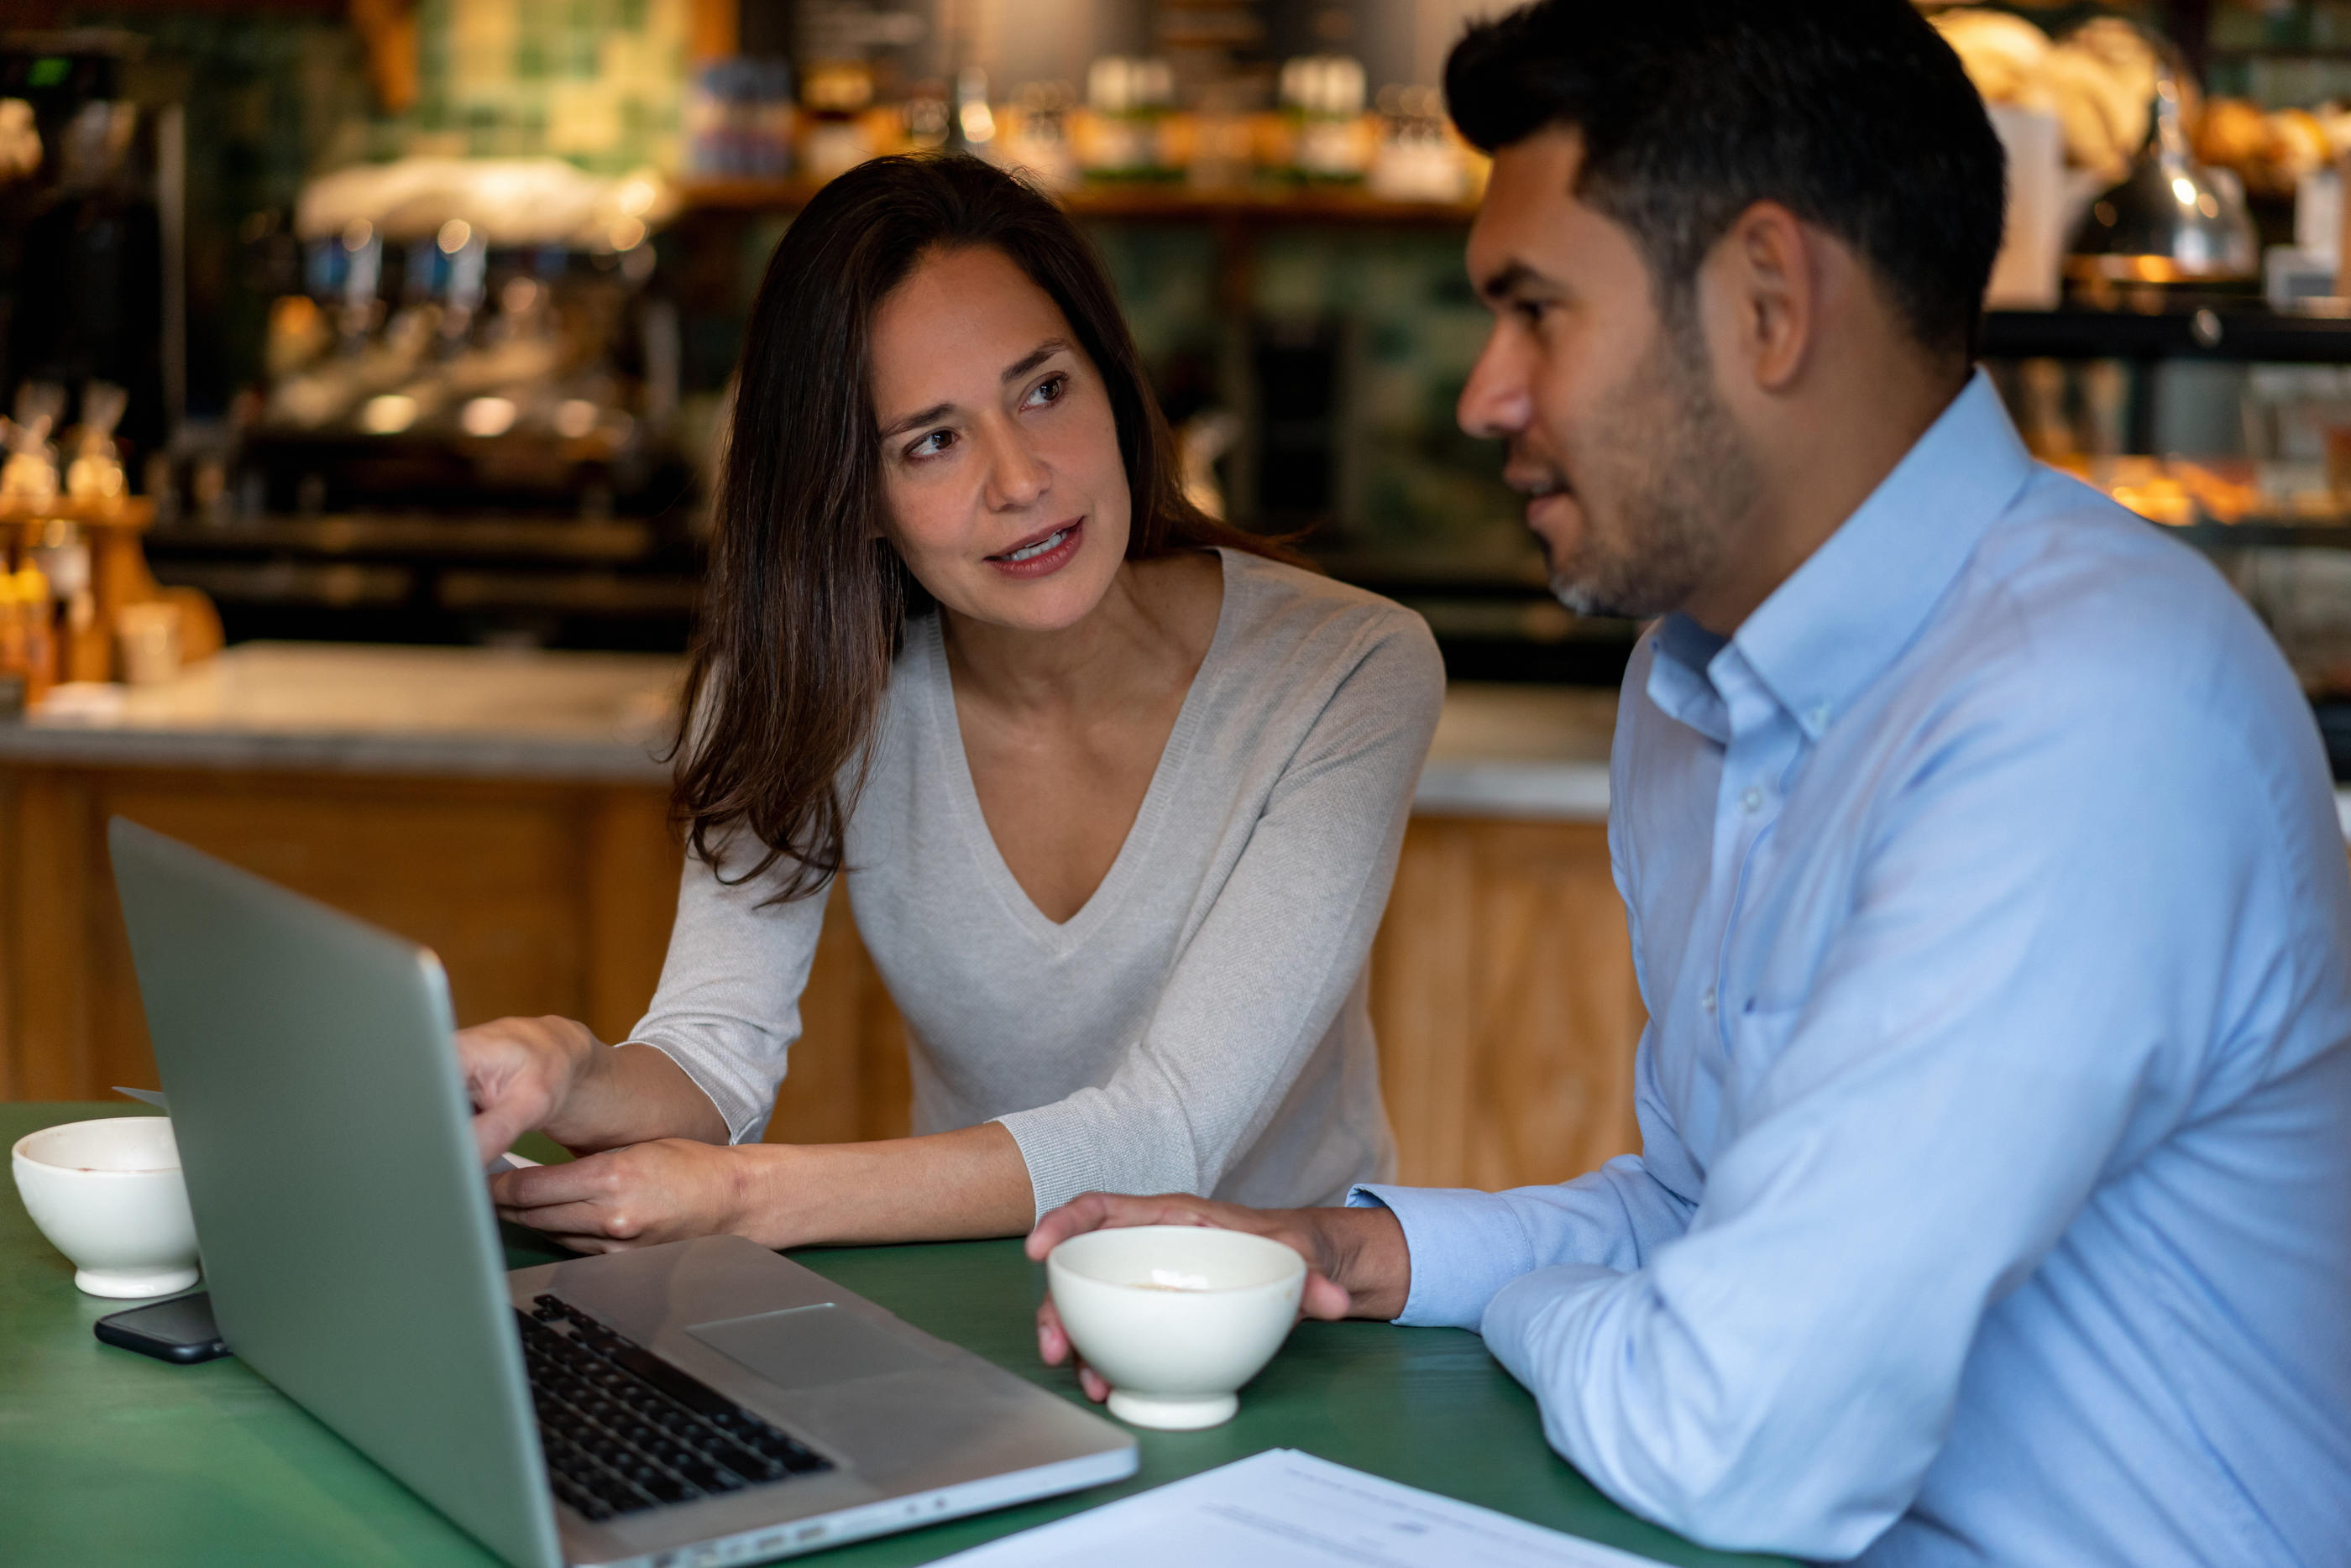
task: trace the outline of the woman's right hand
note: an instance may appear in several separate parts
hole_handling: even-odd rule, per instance
[[[582,1024],[568,1018],[551,1016],[503,1018],[459,1031],[455,1038],[467,1093],[475,1110],[473,1130],[480,1158],[486,1165],[506,1152],[523,1133],[542,1128],[559,1143],[570,1144],[564,1128],[566,1106],[600,1062],[612,1054]]]

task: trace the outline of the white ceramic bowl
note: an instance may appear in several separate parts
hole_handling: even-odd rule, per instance
[[[194,1283],[199,1276],[197,1241],[169,1117],[130,1116],[54,1126],[26,1136],[14,1145],[11,1165],[25,1208],[42,1234],[77,1266],[75,1284],[86,1293],[118,1299],[171,1294]]]
[[[1237,1391],[1260,1370],[1282,1344],[1296,1318],[1306,1272],[1303,1258],[1281,1243],[1241,1232],[1187,1225],[1099,1230],[1071,1238],[1054,1248],[1047,1261],[1050,1293],[1073,1345],[1113,1388],[1108,1409],[1130,1424],[1187,1430],[1214,1426],[1230,1418],[1238,1407]]]

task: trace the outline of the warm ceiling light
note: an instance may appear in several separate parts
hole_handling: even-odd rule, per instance
[[[598,421],[599,410],[596,404],[585,399],[565,400],[559,404],[552,416],[552,424],[557,432],[567,439],[578,440],[585,437],[594,430]]]
[[[485,439],[504,434],[514,424],[517,413],[515,403],[506,399],[497,397],[478,397],[468,401],[460,411],[459,425],[468,434]]]
[[[398,394],[383,394],[370,399],[361,408],[358,421],[361,430],[370,434],[389,435],[402,432],[412,425],[417,414],[416,401],[413,397]]]

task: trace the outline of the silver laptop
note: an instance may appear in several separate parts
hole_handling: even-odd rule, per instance
[[[971,1354],[934,1338],[808,1270],[740,1238],[706,1239],[508,1272],[472,1138],[444,971],[431,953],[118,817],[109,837],[154,1051],[172,1110],[215,1314],[225,1340],[254,1369],[512,1564],[700,1564],[773,1558],[1126,1477],[1137,1468],[1134,1441],[1117,1428]]]

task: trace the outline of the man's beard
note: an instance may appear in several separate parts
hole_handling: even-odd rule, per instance
[[[1681,607],[1719,564],[1732,526],[1754,505],[1761,482],[1738,427],[1713,392],[1705,348],[1694,324],[1663,321],[1656,344],[1585,432],[1573,470],[1584,526],[1573,556],[1549,559],[1550,587],[1561,602],[1578,615],[1647,618]]]

